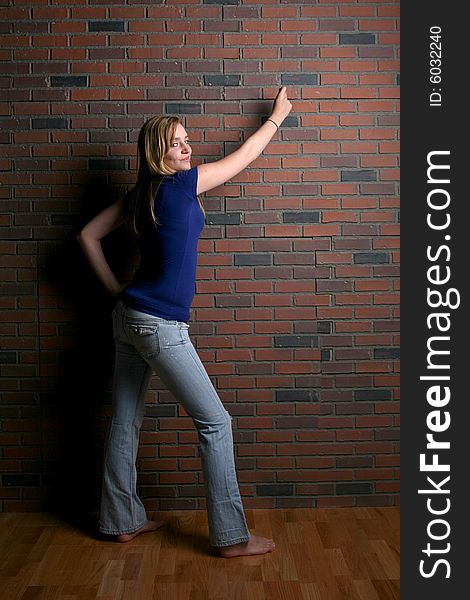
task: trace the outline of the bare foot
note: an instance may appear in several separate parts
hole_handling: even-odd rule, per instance
[[[275,548],[275,544],[273,540],[258,536],[252,536],[248,542],[236,544],[235,545],[220,547],[218,549],[220,555],[227,558],[239,556],[244,556],[262,554],[272,552]]]
[[[164,522],[160,521],[152,521],[148,520],[144,526],[138,530],[134,532],[127,534],[123,534],[115,536],[115,540],[122,543],[130,541],[140,534],[148,532],[155,531],[164,525]]]

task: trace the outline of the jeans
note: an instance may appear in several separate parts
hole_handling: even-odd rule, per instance
[[[226,546],[248,541],[250,537],[244,513],[235,471],[231,417],[224,407],[189,337],[189,324],[157,317],[132,309],[119,300],[113,311],[113,326],[116,349],[112,416],[105,449],[100,517],[100,529],[102,533],[115,535],[135,532],[147,522],[145,509],[136,491],[136,463],[140,430],[143,421],[146,392],[152,372],[156,373],[176,399],[181,402],[197,429],[207,505],[210,544],[214,546]]]

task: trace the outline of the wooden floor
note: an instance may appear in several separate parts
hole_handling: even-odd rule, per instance
[[[126,544],[100,540],[52,515],[33,513],[0,515],[0,597],[4,600],[341,600],[383,600],[399,598],[399,510],[395,507],[263,510],[245,510],[251,533],[271,537],[276,541],[276,549],[272,554],[224,559],[212,551],[207,538],[207,519],[205,511],[185,511],[159,512],[155,517],[166,521],[165,527],[156,532],[141,535]]]

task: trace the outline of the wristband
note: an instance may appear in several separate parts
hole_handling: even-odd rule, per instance
[[[277,129],[278,131],[279,129],[279,127],[275,121],[269,118],[268,117],[267,121],[270,121],[276,125]]]

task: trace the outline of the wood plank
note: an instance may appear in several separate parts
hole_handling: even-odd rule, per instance
[[[360,507],[354,508],[265,510],[251,509],[246,512],[251,534],[273,537],[276,543],[276,551],[266,555],[226,559],[219,556],[209,543],[207,532],[207,515],[205,511],[177,511],[158,514],[158,518],[166,521],[166,525],[158,531],[139,536],[126,545],[93,537],[53,515],[38,513],[3,515],[0,519],[0,588],[6,600],[397,600],[399,596],[399,509],[395,507]]]

